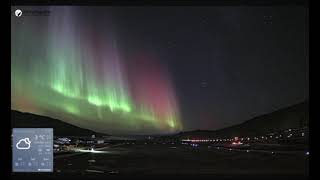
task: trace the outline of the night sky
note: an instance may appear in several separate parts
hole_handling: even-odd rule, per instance
[[[124,134],[166,133],[199,129],[217,129],[240,123],[253,117],[304,101],[308,98],[308,65],[306,55],[306,11],[301,7],[185,7],[66,7],[12,7],[13,13],[16,9],[27,10],[50,10],[49,16],[31,16],[11,17],[11,57],[11,109],[53,117],[83,127],[107,133]]]

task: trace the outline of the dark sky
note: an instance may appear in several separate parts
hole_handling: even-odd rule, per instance
[[[233,125],[263,114],[304,101],[308,98],[308,65],[306,55],[306,13],[304,8],[296,6],[286,7],[255,7],[237,6],[215,7],[173,7],[59,7],[55,8],[41,7],[51,11],[50,16],[46,17],[22,15],[21,19],[12,15],[12,48],[12,109],[57,117],[74,119],[74,124],[106,132],[120,132],[129,133],[133,129],[142,133],[147,129],[152,132],[154,127],[166,129],[178,127],[175,110],[179,112],[183,130],[208,129],[217,129]],[[121,98],[123,102],[105,102],[105,88],[114,88],[108,93]],[[129,83],[123,81],[124,74],[129,74]],[[157,121],[153,124],[141,119],[150,120],[150,116]],[[97,120],[104,125],[91,123],[94,116]],[[113,112],[114,108],[118,108],[126,112]],[[132,98],[135,105],[126,104]],[[111,110],[102,109],[107,104]],[[120,63],[127,64],[126,68],[121,67]],[[24,92],[20,92],[21,87],[25,87]],[[34,10],[40,7],[31,7],[29,9]],[[139,52],[142,52],[143,58],[139,57]],[[149,63],[143,59],[151,59]],[[28,96],[26,84],[30,92]],[[132,57],[138,57],[139,62]]]
[[[255,116],[270,112],[303,101],[309,96],[306,75],[307,71],[305,32],[306,14],[304,8],[300,7],[158,7],[154,8],[131,8],[121,9],[125,12],[119,15],[120,31],[127,36],[120,37],[131,37],[130,43],[145,43],[161,52],[161,61],[169,65],[170,71],[173,75],[179,101],[180,109],[182,113],[185,130],[200,129],[216,129],[240,123]],[[271,22],[267,20],[271,18]]]

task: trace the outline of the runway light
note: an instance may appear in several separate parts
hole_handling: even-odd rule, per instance
[[[107,151],[97,151],[92,148],[90,150],[78,149],[77,148],[76,152],[91,153],[111,153]]]

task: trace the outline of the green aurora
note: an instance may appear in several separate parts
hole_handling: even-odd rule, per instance
[[[50,16],[46,17],[28,16],[18,18],[12,16],[11,23],[12,34],[11,39],[11,108],[15,110],[53,117],[85,128],[108,133],[162,133],[175,132],[182,129],[178,107],[174,93],[174,89],[167,72],[162,71],[163,67],[156,62],[156,58],[141,58],[156,67],[157,71],[151,71],[149,67],[136,65],[136,67],[127,65],[128,59],[121,56],[122,52],[118,45],[117,36],[112,27],[112,22],[106,21],[101,24],[96,24],[81,16],[76,16],[78,7],[55,7],[50,9]],[[140,56],[131,58],[140,61]]]

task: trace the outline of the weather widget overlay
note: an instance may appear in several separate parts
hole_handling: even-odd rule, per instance
[[[13,128],[13,135],[12,133],[13,139],[12,143],[13,148],[12,169],[13,172],[53,172],[53,128]]]

